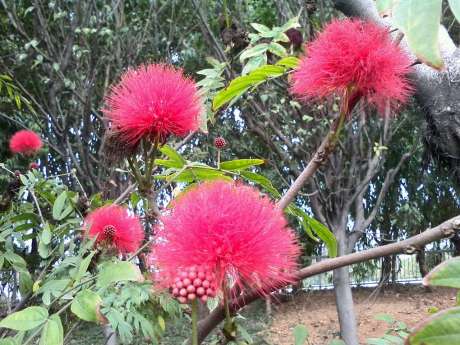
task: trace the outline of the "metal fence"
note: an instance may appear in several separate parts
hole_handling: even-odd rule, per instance
[[[422,279],[420,268],[416,255],[400,254],[384,258],[380,258],[349,266],[351,282],[351,285],[356,287],[361,286],[377,286],[382,280],[383,275],[389,283],[419,283]],[[333,287],[332,272],[326,272],[313,277],[308,278],[303,281],[303,287],[307,289],[328,289]],[[432,250],[425,252],[425,267],[430,270],[443,261],[453,256],[453,251],[449,250]],[[328,258],[324,256],[310,257],[311,263],[319,262]],[[387,271],[382,273],[382,264],[387,264]]]

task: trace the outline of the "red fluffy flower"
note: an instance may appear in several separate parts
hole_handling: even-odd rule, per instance
[[[139,247],[144,237],[144,233],[139,218],[135,216],[129,215],[127,209],[123,207],[115,205],[110,205],[99,208],[92,212],[85,218],[84,225],[87,236],[93,238],[97,236],[96,243],[105,246],[114,246],[120,253],[135,252]]]
[[[400,48],[397,44],[393,43],[387,29],[358,19],[333,20],[316,39],[306,46],[307,55],[303,57],[292,78],[293,83],[291,91],[295,94],[306,99],[318,99],[335,93],[342,94],[348,88],[352,88],[370,104],[375,106],[382,113],[387,103],[394,107],[398,102],[405,103],[412,90],[406,77],[410,69],[410,59]]]
[[[224,281],[241,289],[248,287],[257,289],[262,295],[268,293],[274,288],[294,280],[293,273],[297,265],[296,260],[300,251],[293,232],[288,227],[282,211],[266,197],[262,197],[256,188],[222,181],[215,181],[199,185],[178,198],[168,213],[161,217],[162,226],[158,231],[159,240],[153,251],[152,262],[156,264],[165,278],[167,286],[174,286],[174,279],[178,273],[191,267],[207,267],[208,271],[213,273],[216,289],[222,289]]]
[[[136,69],[131,69],[122,75],[121,80],[117,85],[113,86],[105,102],[104,114],[113,122],[113,127],[121,134],[121,138],[126,142],[132,144],[137,144],[141,138],[165,140],[170,135],[183,136],[199,128],[199,116],[202,109],[202,103],[197,91],[196,85],[192,80],[185,77],[181,71],[169,66],[161,64],[151,64],[149,65],[142,65]]]
[[[10,150],[14,153],[20,153],[26,155],[32,155],[39,151],[43,145],[40,136],[34,132],[30,130],[20,130],[13,135],[10,140],[9,143]]]

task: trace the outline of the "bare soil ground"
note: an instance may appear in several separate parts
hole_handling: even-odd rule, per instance
[[[359,326],[360,338],[360,344],[366,344],[366,338],[383,336],[388,325],[383,321],[375,320],[375,314],[388,314],[397,320],[405,323],[411,328],[429,315],[428,308],[435,307],[442,309],[447,308],[455,305],[456,291],[449,289],[436,289],[431,292],[426,292],[422,286],[398,286],[394,288],[374,292],[374,289],[356,289],[353,294]],[[293,330],[296,325],[301,324],[305,325],[310,332],[309,345],[326,345],[333,339],[338,337],[339,329],[333,291],[315,291],[299,294],[290,301],[278,305],[274,308],[273,317],[269,327],[263,332],[264,338],[269,344],[278,345],[293,345]]]

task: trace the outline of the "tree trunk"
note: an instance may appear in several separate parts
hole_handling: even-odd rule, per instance
[[[333,277],[337,309],[340,326],[340,331],[341,337],[347,345],[359,345],[357,331],[357,327],[353,301],[351,288],[349,284],[349,269],[348,266],[333,271]]]
[[[107,324],[102,326],[103,327],[103,331],[105,338],[105,345],[118,345],[118,342],[116,333],[115,333],[110,325],[111,324]]]
[[[333,275],[334,290],[336,299],[336,306],[339,320],[341,337],[347,345],[359,345],[356,319],[354,310],[354,306],[350,282],[349,267],[347,266],[334,270]],[[338,252],[339,256],[345,255],[347,254],[346,235],[345,231],[336,234],[338,247]]]
[[[397,281],[397,267],[396,269],[397,263],[397,257],[396,255],[392,255],[391,258],[391,280],[393,285],[395,285]]]
[[[392,265],[391,264],[392,260],[392,256],[386,256],[382,258],[382,263],[380,276],[379,285],[386,285],[390,282],[391,270]]]
[[[418,261],[419,269],[420,273],[422,277],[424,277],[428,274],[429,270],[426,264],[425,255],[425,249],[423,248],[417,253],[416,257],[417,263]]]
[[[454,251],[453,256],[460,256],[460,236],[459,234],[455,234],[450,240],[454,247]]]

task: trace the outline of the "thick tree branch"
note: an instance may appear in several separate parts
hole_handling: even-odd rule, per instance
[[[427,244],[453,235],[460,230],[460,216],[456,216],[433,228],[429,229],[417,235],[400,242],[390,244],[370,249],[331,259],[324,260],[307,267],[303,268],[296,273],[299,280],[303,279],[339,268],[366,261],[386,256],[404,252],[411,253]],[[199,342],[201,343],[205,338],[225,317],[223,307],[219,306],[206,318],[199,322]],[[232,302],[231,308],[234,312],[240,309],[258,299],[261,296],[255,291],[251,291],[242,295]]]

